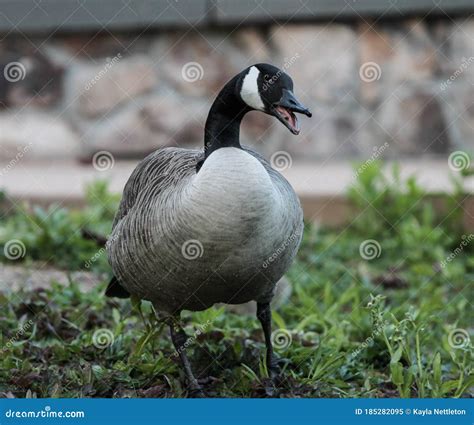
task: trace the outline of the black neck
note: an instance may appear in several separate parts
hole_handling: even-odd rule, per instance
[[[213,103],[206,121],[205,130],[205,159],[214,151],[222,147],[235,147],[240,148],[240,125],[243,117],[250,109],[242,100],[238,94],[241,85],[240,76],[236,76],[225,85]]]

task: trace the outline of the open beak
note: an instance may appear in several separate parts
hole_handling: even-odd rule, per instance
[[[290,90],[284,89],[283,94],[280,100],[271,106],[271,114],[281,121],[293,134],[297,135],[300,131],[299,123],[295,113],[300,113],[310,117],[312,116],[311,112],[299,102]]]

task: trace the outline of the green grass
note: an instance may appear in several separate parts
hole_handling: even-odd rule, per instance
[[[468,397],[473,395],[473,348],[468,335],[473,322],[474,240],[460,225],[460,203],[463,199],[462,180],[455,180],[452,194],[444,197],[446,212],[437,216],[414,179],[401,182],[394,170],[395,182],[391,183],[382,176],[379,163],[373,163],[359,176],[348,194],[354,204],[353,223],[336,230],[307,225],[302,248],[288,276],[293,286],[292,298],[273,315],[278,355],[284,364],[279,394],[283,397]],[[108,299],[102,295],[106,282],[104,278],[104,284],[85,294],[73,280],[66,288],[53,282],[50,288],[28,292],[0,294],[0,393],[23,397],[186,397],[182,374],[165,328],[156,322],[150,304],[133,305],[128,301]],[[271,396],[263,360],[264,346],[259,324],[254,317],[232,314],[221,307],[202,312],[182,314],[187,333],[191,338],[188,351],[197,375],[207,379],[204,385],[209,397],[254,397]],[[12,238],[22,241],[27,249],[24,258],[14,261],[2,258],[8,264],[51,263],[68,270],[86,269],[108,274],[106,256],[92,243],[73,231],[83,226],[107,234],[118,200],[108,193],[105,184],[99,183],[88,189],[88,207],[80,212],[51,207],[47,212],[38,208],[12,212],[4,217],[0,234],[1,250]],[[371,259],[364,259],[359,252],[368,240],[373,240],[366,253]]]

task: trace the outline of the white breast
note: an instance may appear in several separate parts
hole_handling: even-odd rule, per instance
[[[244,210],[250,215],[268,213],[280,200],[280,195],[266,170],[259,160],[242,149],[228,147],[219,149],[212,153],[204,163],[201,169],[192,182],[190,198],[201,205],[199,207],[215,214],[229,214],[233,211]]]
[[[284,219],[281,194],[260,161],[242,149],[226,147],[218,149],[209,156],[198,173],[191,180],[181,198],[182,202],[179,214],[180,222],[186,223],[185,227],[190,227],[185,232],[193,232],[195,239],[214,241],[219,240],[223,250],[227,249],[226,244],[232,247],[242,245],[245,239],[252,235],[271,244],[273,236],[269,235],[281,226]]]

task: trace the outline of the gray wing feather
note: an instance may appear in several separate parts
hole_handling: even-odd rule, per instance
[[[128,214],[135,204],[140,194],[146,192],[148,188],[153,187],[155,196],[178,179],[192,171],[195,167],[197,163],[203,156],[203,152],[198,150],[185,149],[179,148],[164,148],[154,152],[141,161],[133,171],[125,186],[120,204],[113,223],[112,229]]]

